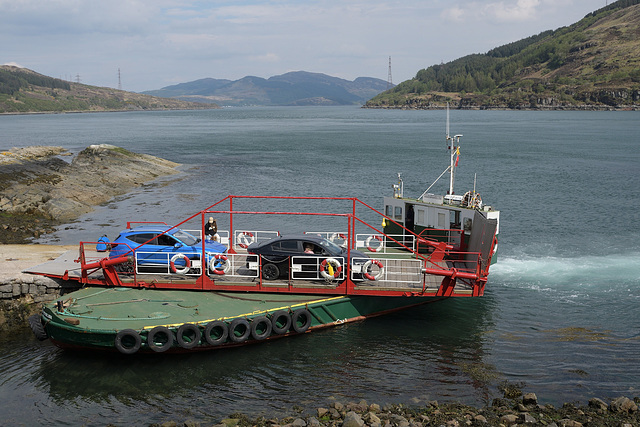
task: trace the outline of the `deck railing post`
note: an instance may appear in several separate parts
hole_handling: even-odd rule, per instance
[[[206,216],[204,211],[202,212],[201,229],[202,244],[201,265],[201,277],[204,284],[204,277],[206,273],[205,267],[206,255],[206,245],[205,224],[205,220]]]
[[[229,248],[228,253],[235,254],[236,254],[235,249],[234,251],[235,238],[233,226],[233,196],[229,196],[229,229],[230,227],[229,236]]]

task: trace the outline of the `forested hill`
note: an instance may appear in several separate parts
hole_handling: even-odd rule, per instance
[[[76,83],[50,77],[40,74],[28,69],[5,65],[0,67],[0,113],[68,112],[101,111],[154,110],[181,109],[204,109],[219,108],[214,104],[205,104],[162,98],[119,90]]]
[[[494,108],[523,109],[640,109],[640,0],[620,0],[592,13],[573,25],[546,32],[493,49],[484,54],[469,55],[445,64],[435,65],[419,71],[414,79],[408,80],[368,101],[365,106],[371,108],[411,108],[418,109],[441,108],[448,102],[454,107],[487,109]]]

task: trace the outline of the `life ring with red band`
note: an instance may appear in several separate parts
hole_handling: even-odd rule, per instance
[[[338,260],[334,258],[327,258],[322,261],[320,268],[320,275],[326,279],[332,280],[339,277],[342,271],[342,266]],[[333,271],[333,274],[330,272]]]
[[[337,232],[332,234],[329,240],[333,242],[335,242],[336,239],[340,239],[345,240],[347,239],[346,235],[343,233],[337,233]]]
[[[251,244],[255,242],[255,236],[250,232],[247,231],[239,233],[237,240],[238,238],[238,246],[244,249],[245,249]]]
[[[384,267],[381,261],[377,260],[369,260],[362,266],[362,270],[364,277],[368,280],[372,281],[376,281],[384,275]],[[369,267],[374,265],[378,267],[378,272],[374,275],[369,272]]]
[[[190,260],[186,255],[181,253],[177,253],[171,258],[170,262],[170,266],[171,272],[179,274],[186,274],[189,270],[191,268],[191,264]],[[184,268],[180,268],[179,270],[175,264],[175,262],[180,259],[184,259],[185,263],[185,264]]]
[[[384,245],[384,243],[382,237],[378,235],[370,235],[365,242],[365,244],[370,252],[377,252],[382,250]],[[375,248],[371,248],[371,241],[373,240],[377,240],[381,243]]]
[[[219,275],[223,275],[227,272],[229,268],[228,257],[222,254],[217,254],[211,260],[210,269],[212,273]],[[216,260],[222,260],[216,267]]]

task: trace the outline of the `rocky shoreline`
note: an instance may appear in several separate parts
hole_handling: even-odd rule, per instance
[[[66,292],[78,288],[78,282],[67,283],[45,277],[21,273],[25,269],[55,258],[71,248],[55,246],[30,244],[32,239],[53,231],[57,225],[71,222],[95,207],[159,177],[178,173],[176,163],[145,154],[139,154],[111,145],[103,144],[90,146],[75,155],[62,147],[48,146],[33,146],[0,151],[0,331],[18,325],[26,325],[28,316],[40,310],[41,303],[53,300]]]
[[[436,426],[454,427],[473,426],[521,426],[525,425],[555,427],[610,426],[631,427],[640,425],[640,414],[637,409],[640,398],[630,399],[626,397],[619,397],[608,403],[598,398],[591,398],[586,406],[568,402],[557,408],[549,404],[540,404],[535,393],[523,393],[517,388],[510,387],[504,391],[505,397],[493,399],[492,404],[481,408],[455,403],[440,404],[435,400],[422,407],[412,407],[398,404],[382,406],[375,404],[369,404],[365,401],[343,404],[336,401],[328,407],[317,408],[314,414],[305,416],[298,414],[278,419],[265,417],[251,418],[241,413],[233,414],[216,424],[204,424],[195,420],[188,420],[180,423],[173,421],[150,425],[165,427],[186,426],[193,427],[207,425],[218,427],[247,427],[251,426],[268,427],[318,427],[322,426],[339,427],[413,427]]]
[[[28,243],[33,238],[52,231],[55,226],[74,220],[83,214],[119,195],[125,194],[133,188],[162,176],[178,173],[176,163],[148,155],[135,153],[112,145],[103,144],[90,146],[75,155],[62,147],[38,146],[12,149],[0,152],[0,216],[2,223],[0,230],[0,243]]]

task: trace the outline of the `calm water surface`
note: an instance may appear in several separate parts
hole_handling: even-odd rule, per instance
[[[520,384],[547,403],[640,395],[640,248],[639,239],[640,161],[638,112],[503,112],[451,111],[452,133],[463,134],[457,193],[473,188],[474,173],[484,201],[501,210],[500,261],[492,269],[484,298],[454,299],[299,337],[235,349],[182,356],[138,357],[73,354],[35,340],[28,328],[0,338],[0,424],[15,425],[139,424],[190,419],[214,423],[238,410],[251,415],[283,415],[299,409],[306,413],[335,399],[418,405],[432,399],[482,404],[499,395],[497,385],[504,381]],[[75,153],[91,144],[107,143],[181,162],[181,174],[143,186],[41,239],[39,243],[74,244],[81,240],[93,240],[105,233],[114,238],[127,220],[162,220],[174,224],[228,195],[355,196],[377,208],[402,171],[406,195],[418,197],[447,166],[444,111],[382,111],[345,108],[252,108],[208,111],[121,113],[0,117],[0,149],[32,145],[60,145]],[[291,217],[285,224],[273,218],[262,219],[261,227],[286,231],[331,227],[322,220]],[[431,191],[445,193],[445,181]]]

